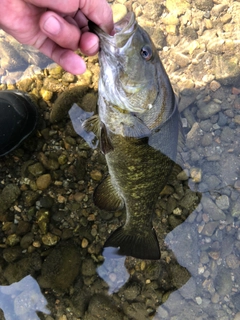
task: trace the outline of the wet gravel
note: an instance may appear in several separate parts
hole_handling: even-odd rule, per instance
[[[105,239],[125,218],[124,210],[111,213],[98,210],[92,203],[93,190],[107,173],[105,158],[96,150],[92,150],[74,131],[67,112],[75,102],[88,111],[96,111],[97,87],[99,68],[97,56],[85,58],[88,70],[84,75],[74,76],[31,50],[20,47],[10,38],[0,32],[0,89],[19,89],[30,93],[39,108],[40,119],[37,131],[12,153],[0,159],[0,288],[11,288],[10,284],[20,281],[30,274],[36,279],[47,301],[51,315],[38,315],[43,320],[88,319],[239,319],[240,252],[239,157],[240,114],[239,23],[240,1],[180,1],[176,0],[156,1],[131,1],[119,0],[114,10],[120,15],[124,5],[130,10],[134,10],[141,25],[148,31],[157,47],[175,90],[181,98],[179,106],[183,120],[186,143],[182,152],[184,172],[177,172],[162,192],[157,204],[153,222],[160,242],[162,257],[160,261],[144,261],[131,258],[121,259],[104,259],[102,249]],[[18,306],[25,290],[12,291],[13,302],[9,302],[10,314],[17,314],[17,319],[25,319],[32,306],[25,303],[20,311],[11,305]]]

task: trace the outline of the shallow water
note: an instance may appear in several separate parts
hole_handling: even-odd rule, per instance
[[[95,111],[97,83],[99,68],[96,57],[86,59],[89,71],[83,76],[74,77],[48,61],[38,60],[25,61],[17,55],[8,61],[1,59],[0,89],[19,89],[33,93],[38,104],[40,119],[37,131],[16,150],[7,156],[0,159],[0,197],[1,209],[5,205],[6,195],[17,189],[18,196],[7,203],[5,209],[0,210],[0,306],[2,310],[1,319],[7,319],[150,319],[239,319],[240,281],[240,218],[239,182],[240,156],[239,138],[240,134],[239,65],[239,21],[240,3],[236,1],[225,2],[197,1],[190,3],[181,1],[182,5],[176,5],[178,12],[171,8],[171,1],[162,2],[172,12],[172,16],[167,15],[167,9],[157,10],[159,2],[131,2],[140,24],[146,28],[159,48],[161,58],[174,87],[181,97],[179,105],[186,137],[186,143],[182,152],[185,172],[168,183],[158,200],[153,221],[160,242],[162,257],[160,261],[147,261],[126,257],[115,257],[102,249],[106,237],[125,220],[124,211],[109,213],[96,209],[92,201],[93,190],[107,172],[104,157],[96,150],[92,150],[74,131],[67,113],[73,103],[77,103],[89,112]],[[1,32],[0,41],[6,41],[5,35]],[[19,60],[19,67],[11,68]]]

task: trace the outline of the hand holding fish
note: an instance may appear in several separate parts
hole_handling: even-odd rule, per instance
[[[97,53],[99,48],[99,40],[96,35],[88,31],[88,19],[96,23],[102,29],[108,33],[112,32],[113,26],[112,13],[111,9],[105,0],[65,0],[67,1],[57,0],[53,1],[49,0],[2,0],[0,14],[0,27],[6,32],[23,44],[27,44],[36,48],[62,66],[65,70],[75,74],[81,74],[87,69],[82,58],[73,52],[79,48],[85,55],[93,55]]]

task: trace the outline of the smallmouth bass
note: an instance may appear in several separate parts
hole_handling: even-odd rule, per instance
[[[93,131],[98,138],[101,150],[105,155],[109,171],[109,174],[97,188],[94,193],[94,202],[100,209],[109,210],[117,210],[126,207],[126,219],[125,224],[112,233],[106,241],[104,247],[113,247],[118,248],[118,254],[144,259],[160,259],[160,251],[157,236],[152,224],[152,218],[157,200],[171,173],[176,160],[178,140],[181,124],[174,93],[167,75],[155,47],[146,31],[138,25],[134,13],[129,12],[124,18],[115,24],[115,34],[111,36],[107,34],[91,22],[89,26],[91,31],[97,34],[100,40],[100,50],[99,54],[100,70],[98,108],[98,114],[84,121],[83,125],[86,131]]]

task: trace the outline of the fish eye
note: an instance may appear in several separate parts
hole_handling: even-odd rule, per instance
[[[144,60],[149,61],[152,57],[152,49],[148,46],[144,46],[143,48],[142,46],[140,53],[143,59],[146,59]]]

